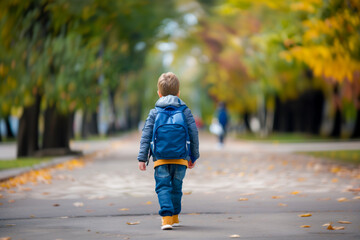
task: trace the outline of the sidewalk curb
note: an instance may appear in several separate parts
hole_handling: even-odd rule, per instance
[[[51,167],[61,163],[63,163],[75,158],[83,158],[92,154],[98,151],[102,151],[107,149],[107,147],[104,147],[100,149],[86,150],[81,150],[83,154],[75,155],[70,155],[53,157],[53,159],[49,161],[41,163],[35,165],[30,167],[16,168],[4,170],[2,172],[0,169],[0,182],[3,182],[9,179],[31,171],[33,170],[37,170]],[[109,138],[105,140],[101,140],[101,142],[106,142],[111,143],[111,142],[124,139],[132,133],[124,133],[123,135],[116,137],[109,137]]]
[[[37,164],[31,167],[16,168],[0,171],[0,182],[2,182],[8,180],[8,179],[16,177],[20,175],[34,170],[38,170],[51,167],[61,163],[63,163],[77,157],[84,157],[85,155],[83,154],[81,155],[70,155],[66,156],[56,157],[49,161]]]

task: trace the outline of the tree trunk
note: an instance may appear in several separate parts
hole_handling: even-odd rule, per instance
[[[35,97],[35,101],[33,105],[26,107],[24,107],[22,116],[21,116],[19,124],[19,128],[17,140],[17,157],[23,157],[32,156],[39,149],[38,144],[38,122],[40,110],[40,105],[41,97],[38,93]]]
[[[359,138],[360,136],[360,109],[357,110],[356,122],[355,120],[355,125],[351,138]]]
[[[55,107],[48,107],[45,112],[44,123],[45,123],[44,127],[43,144],[43,149],[50,149],[59,148],[64,149],[70,151],[69,143],[70,139],[70,127],[72,127],[71,120],[71,116],[68,114],[64,114],[58,113]]]
[[[8,139],[14,138],[15,136],[11,128],[10,120],[10,116],[7,116],[5,119],[5,123],[6,127],[7,135],[6,135]]]

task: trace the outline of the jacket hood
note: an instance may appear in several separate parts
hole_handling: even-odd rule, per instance
[[[163,108],[168,106],[172,106],[179,107],[183,105],[186,105],[179,97],[171,95],[168,95],[164,97],[159,98],[155,105],[157,107],[161,107]]]

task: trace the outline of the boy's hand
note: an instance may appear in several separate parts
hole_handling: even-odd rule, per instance
[[[139,162],[138,166],[139,164],[139,168],[141,171],[145,171],[146,170],[146,166],[145,162]]]
[[[191,169],[195,167],[196,163],[197,162],[194,163],[190,160],[188,163],[188,168]]]

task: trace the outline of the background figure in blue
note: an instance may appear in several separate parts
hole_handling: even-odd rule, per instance
[[[228,122],[228,114],[226,108],[226,104],[223,102],[222,101],[219,105],[218,112],[218,120],[220,125],[222,126],[223,130],[222,134],[219,135],[219,146],[222,147],[223,147],[224,143],[224,139],[226,135],[226,131]]]

